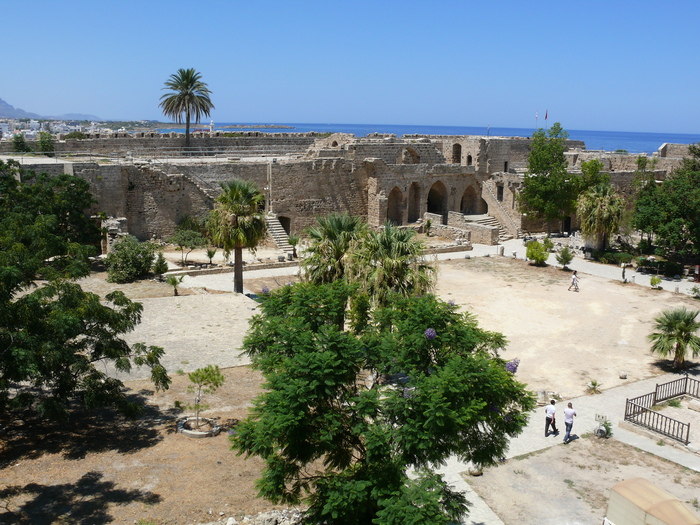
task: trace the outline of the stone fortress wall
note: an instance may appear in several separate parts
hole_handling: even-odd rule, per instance
[[[411,135],[403,137],[376,134],[360,138],[345,134],[330,135],[250,132],[227,138],[199,132],[192,137],[193,152],[183,155],[179,149],[185,144],[182,135],[113,137],[57,142],[57,160],[50,164],[32,166],[39,171],[72,173],[89,181],[98,203],[94,211],[103,211],[110,216],[126,218],[127,230],[141,239],[167,238],[184,216],[204,216],[211,208],[223,182],[236,178],[251,180],[266,194],[266,209],[278,216],[287,233],[298,233],[315,222],[315,217],[343,211],[364,217],[373,228],[389,220],[395,224],[420,226],[429,217],[433,225],[443,227],[445,235],[492,245],[505,236],[517,236],[526,231],[543,231],[547,226],[530,220],[518,211],[516,198],[527,166],[530,138],[508,137]],[[601,160],[617,189],[629,194],[638,156],[587,150],[581,141],[568,141],[566,154],[571,172],[580,171],[581,163],[594,158]],[[654,154],[656,179],[663,179],[687,153],[687,146],[665,144]],[[91,157],[105,156],[86,163],[76,159],[89,151]],[[60,158],[73,154],[76,160],[61,163]]]

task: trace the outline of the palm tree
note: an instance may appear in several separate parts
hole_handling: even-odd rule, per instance
[[[210,99],[210,91],[205,83],[201,81],[201,74],[192,69],[180,69],[170,76],[163,89],[172,90],[161,96],[159,105],[162,109],[164,114],[179,123],[183,123],[183,113],[186,125],[185,134],[185,147],[189,148],[189,140],[191,117],[198,124],[203,116],[209,117],[211,109],[215,109]]]
[[[654,331],[647,337],[652,344],[651,351],[663,357],[674,355],[674,368],[683,368],[685,364],[685,357],[689,350],[693,357],[700,355],[700,338],[696,334],[700,326],[700,322],[695,319],[700,312],[688,310],[684,307],[663,311],[655,320]]]
[[[617,194],[608,182],[594,187],[579,196],[577,203],[577,210],[581,223],[581,228],[585,236],[595,237],[596,249],[604,250],[607,245],[607,238],[618,230],[624,209],[623,199]]]
[[[433,288],[436,275],[436,268],[424,260],[424,244],[416,239],[414,230],[399,228],[388,221],[382,230],[370,233],[360,240],[352,254],[348,270],[349,280],[358,283],[363,291],[370,297],[375,304],[384,305],[392,292],[407,296],[429,292]]]
[[[367,228],[362,219],[346,214],[332,214],[325,217],[316,217],[317,225],[307,228],[307,234],[310,240],[310,245],[306,251],[306,258],[302,261],[303,279],[317,284],[330,283],[343,278],[345,273],[345,266],[348,253],[356,240],[365,234]]]
[[[265,238],[267,229],[264,215],[262,211],[264,204],[264,196],[252,182],[233,179],[221,184],[223,192],[216,200],[214,208],[210,214],[207,224],[214,243],[223,248],[226,259],[232,251],[234,255],[234,292],[243,293],[243,271],[242,250],[247,247],[253,254],[259,242]]]

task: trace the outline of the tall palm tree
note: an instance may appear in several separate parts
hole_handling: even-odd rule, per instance
[[[215,109],[210,99],[210,91],[205,83],[201,81],[201,74],[191,69],[180,69],[166,81],[163,89],[172,90],[161,96],[159,105],[162,109],[164,114],[179,123],[183,123],[183,114],[186,125],[185,134],[185,148],[189,147],[191,117],[198,124],[203,116],[209,117],[211,109]]]
[[[378,305],[386,304],[390,294],[394,292],[407,296],[429,292],[434,286],[436,274],[436,267],[424,260],[424,244],[416,239],[415,231],[398,227],[388,222],[381,231],[371,232],[360,240],[352,254],[348,270],[348,276],[351,281],[358,283],[363,291],[367,293],[374,303]]]
[[[624,202],[609,183],[605,183],[595,186],[579,196],[577,203],[577,212],[581,222],[581,228],[585,236],[595,237],[596,249],[603,250],[607,245],[608,236],[614,234],[618,230],[624,209]]]
[[[332,214],[325,217],[316,217],[317,224],[308,228],[306,233],[310,239],[310,245],[306,251],[306,256],[302,263],[304,280],[318,284],[330,283],[343,278],[345,273],[345,267],[348,253],[356,240],[365,234],[367,227],[361,218],[345,214]]]
[[[264,215],[262,211],[264,204],[264,196],[252,182],[236,179],[220,184],[224,192],[216,199],[215,206],[208,219],[207,225],[214,243],[222,247],[226,258],[232,251],[234,255],[234,292],[243,293],[243,269],[242,252],[243,248],[247,248],[253,252],[261,240],[265,238],[267,229]]]
[[[695,320],[700,312],[688,310],[684,307],[663,311],[655,320],[654,331],[647,337],[652,344],[651,351],[663,357],[673,355],[674,361],[674,368],[683,368],[685,364],[685,356],[689,351],[694,358],[700,355],[700,338],[696,333],[700,328],[700,321]]]

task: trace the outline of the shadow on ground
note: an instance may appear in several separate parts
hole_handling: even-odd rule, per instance
[[[162,499],[159,495],[142,491],[116,488],[114,482],[102,481],[102,474],[95,472],[88,472],[75,482],[57,485],[44,485],[33,483],[22,486],[10,486],[0,490],[0,502],[17,497],[25,500],[15,512],[0,507],[0,523],[11,525],[66,523],[92,525],[109,523],[113,522],[113,518],[107,511],[111,504],[124,504],[135,500],[149,505],[159,503]]]
[[[128,395],[129,401],[135,401],[144,407],[142,411],[135,419],[130,419],[111,410],[104,410],[93,413],[72,411],[67,421],[55,421],[41,417],[34,413],[26,412],[14,415],[1,422],[2,432],[0,436],[0,469],[17,461],[36,458],[48,454],[62,454],[65,460],[78,460],[84,458],[86,454],[93,452],[115,451],[121,453],[132,453],[144,448],[152,447],[162,440],[162,425],[172,421],[178,416],[176,411],[162,411],[155,407],[144,402],[146,392]]]

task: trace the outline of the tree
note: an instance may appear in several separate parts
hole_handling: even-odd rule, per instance
[[[663,212],[663,208],[661,204],[659,188],[656,182],[654,169],[657,159],[652,159],[651,166],[646,156],[639,156],[636,161],[637,168],[633,182],[633,187],[635,191],[633,197],[633,204],[634,210],[631,223],[631,226],[641,231],[642,235],[646,234],[651,246],[654,233],[659,230],[660,222]]]
[[[526,248],[526,258],[530,260],[534,261],[536,266],[545,266],[548,258],[549,257],[549,253],[543,244],[536,240],[531,240],[533,241],[528,242]]]
[[[679,369],[685,367],[685,357],[689,353],[694,357],[700,356],[700,337],[696,334],[700,328],[700,321],[695,320],[700,312],[687,310],[684,306],[662,312],[654,321],[654,332],[648,335],[648,340],[652,343],[650,351],[664,357],[673,356],[674,362],[674,368]]]
[[[523,179],[522,189],[518,196],[518,202],[521,211],[547,222],[548,234],[550,230],[550,221],[557,220],[562,220],[573,212],[580,184],[575,175],[570,175],[567,171],[567,162],[564,155],[568,133],[557,122],[547,132],[541,128],[533,133],[528,159],[528,167]]]
[[[199,419],[200,410],[206,410],[209,406],[201,403],[202,394],[209,394],[215,392],[225,382],[225,378],[217,365],[207,365],[206,367],[198,369],[188,374],[189,379],[193,384],[188,387],[188,393],[195,393],[195,401],[193,407],[195,411],[196,424],[196,428],[200,427]]]
[[[156,257],[156,249],[155,245],[149,242],[139,242],[137,238],[128,234],[122,238],[113,245],[105,260],[108,271],[108,281],[118,283],[127,283],[145,277],[150,272]]]
[[[32,151],[26,142],[24,134],[20,133],[15,133],[12,137],[12,148],[14,152],[19,153],[24,153]]]
[[[358,283],[361,291],[368,295],[376,304],[385,304],[391,294],[396,293],[406,296],[425,293],[432,290],[436,275],[436,268],[424,260],[424,244],[417,240],[415,230],[404,229],[387,222],[380,231],[370,231],[360,238],[350,256],[350,262],[347,272],[347,276],[350,282]]]
[[[248,417],[239,426],[232,443],[239,454],[260,456],[267,463],[257,484],[261,496],[275,503],[308,505],[307,521],[313,523],[363,524],[375,522],[390,523],[423,522],[448,524],[466,513],[466,500],[430,469],[453,455],[479,465],[491,465],[504,454],[510,437],[520,434],[535,403],[497,354],[505,343],[503,335],[481,330],[472,316],[459,314],[454,307],[430,295],[406,298],[399,296],[373,314],[372,321],[361,334],[343,329],[343,313],[356,286],[341,281],[322,285],[306,283],[286,287],[267,295],[261,305],[262,313],[254,318],[244,344],[245,351],[265,376],[267,391],[258,397]],[[367,379],[381,375],[402,379],[392,385]],[[409,469],[415,469],[415,479],[408,478]]]
[[[50,157],[52,156],[55,149],[55,145],[54,143],[52,134],[48,132],[41,132],[38,134],[37,147],[37,151],[45,154]]]
[[[659,218],[655,225],[658,244],[670,255],[677,257],[696,256],[700,255],[700,145],[689,145],[689,157],[684,158],[682,166],[674,171],[662,184],[658,191],[658,201],[653,202],[658,204]]]
[[[160,281],[162,277],[168,270],[168,264],[162,252],[159,251],[152,268],[153,273],[157,275]]]
[[[604,250],[607,245],[609,236],[617,232],[625,209],[624,200],[617,194],[609,183],[602,183],[581,194],[577,202],[577,211],[581,224],[581,228],[584,235],[594,238],[595,245],[597,250]]]
[[[181,250],[181,262],[183,266],[187,264],[187,256],[195,249],[207,245],[207,239],[199,232],[187,229],[176,229],[175,233],[168,239],[168,243],[175,245]]]
[[[208,228],[215,243],[223,248],[226,259],[232,251],[234,255],[234,292],[243,294],[243,269],[242,250],[247,247],[252,253],[260,241],[265,238],[267,229],[265,219],[262,211],[264,204],[264,196],[252,182],[236,179],[221,184],[223,193],[216,199],[215,206],[208,219]]]
[[[182,283],[184,279],[184,275],[178,276],[170,275],[166,277],[166,282],[168,285],[173,287],[173,292],[174,296],[178,296],[178,286]]]
[[[160,362],[164,350],[139,344],[129,346],[122,337],[140,321],[142,306],[131,301],[121,292],[112,292],[104,298],[84,291],[73,280],[89,275],[89,257],[95,253],[92,243],[100,240],[97,225],[83,212],[93,204],[87,181],[68,175],[51,176],[22,171],[17,162],[0,163],[0,356],[0,410],[31,407],[48,416],[60,417],[66,414],[67,407],[74,402],[87,409],[112,406],[131,414],[137,406],[126,398],[120,381],[110,377],[103,371],[105,363],[112,363],[117,370],[128,371],[133,366],[148,366],[157,388],[167,388],[170,380]],[[38,278],[44,281],[41,287],[36,287]]]
[[[344,277],[348,253],[355,242],[366,233],[367,229],[366,223],[360,218],[344,213],[342,214],[331,214],[325,217],[316,217],[316,224],[306,230],[310,243],[306,251],[306,256],[302,263],[303,279],[318,284],[329,283]]]
[[[563,269],[566,269],[568,265],[573,261],[574,255],[570,248],[568,246],[564,246],[556,255],[557,262],[563,266]]]
[[[189,149],[190,141],[190,127],[192,116],[197,124],[203,116],[209,117],[211,110],[215,108],[210,99],[211,92],[205,83],[201,81],[201,74],[192,69],[180,69],[167,80],[163,89],[171,90],[160,97],[160,105],[164,114],[179,123],[183,123],[183,114],[186,126],[185,133],[185,147]]]

